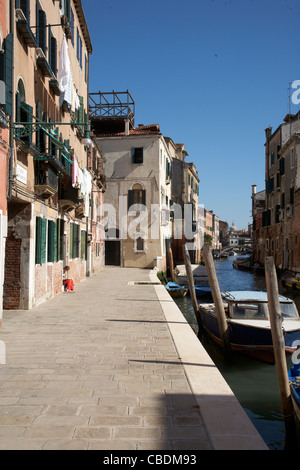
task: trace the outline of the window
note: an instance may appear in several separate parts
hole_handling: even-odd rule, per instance
[[[146,192],[143,188],[141,184],[137,183],[132,186],[132,189],[128,191],[128,208],[136,204],[139,205],[146,205]]]
[[[80,226],[76,224],[72,223],[70,225],[69,250],[69,254],[71,259],[74,259],[79,257],[79,242]]]
[[[52,71],[55,76],[57,75],[57,42],[56,38],[52,35],[51,28],[49,25],[49,48],[48,46],[49,52],[49,64]]]
[[[145,240],[143,238],[139,237],[135,240],[135,252],[144,252],[145,250]]]
[[[290,190],[290,204],[294,204],[294,187],[291,187]]]
[[[74,13],[72,9],[71,10],[71,25],[72,37],[71,41],[74,48],[75,42],[75,37],[74,20]]]
[[[65,251],[64,234],[64,224],[65,224],[64,220],[60,219],[58,219],[57,226],[57,259],[59,260],[63,260],[64,258]]]
[[[78,26],[77,28],[77,59],[79,63],[81,68],[82,68],[82,40],[80,36]]]
[[[295,150],[293,147],[291,150],[290,161],[290,165],[291,169],[294,167],[295,163]]]
[[[28,123],[32,122],[33,116],[33,108],[26,104],[25,89],[23,81],[19,78],[18,85],[18,89],[16,95],[16,122],[28,122]],[[32,133],[26,136],[20,137],[19,131],[17,131],[17,140],[22,140],[23,142],[32,143]]]
[[[16,8],[21,9],[23,12],[26,18],[29,25],[30,17],[30,9],[29,0],[16,0]]]
[[[56,262],[57,260],[57,223],[53,221],[49,220],[48,223],[48,256],[47,258],[48,262]]]
[[[135,148],[133,147],[131,151],[132,163],[135,164],[142,164],[143,162],[143,147],[139,147]]]
[[[39,2],[37,2],[37,12],[36,16],[37,20],[36,36],[37,42],[38,47],[42,49],[46,57],[46,47],[47,27],[47,21],[45,12],[41,9],[40,8]]]
[[[85,80],[86,84],[88,80],[88,61],[86,53],[85,55]]]
[[[36,264],[42,264],[46,262],[46,235],[47,223],[46,219],[40,218],[41,217],[36,217],[36,261],[35,259]]]
[[[87,258],[87,232],[82,230],[81,233],[81,259],[86,260]]]

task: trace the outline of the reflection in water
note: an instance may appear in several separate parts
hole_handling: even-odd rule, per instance
[[[275,365],[266,364],[239,354],[234,354],[230,363],[225,362],[221,349],[207,337],[202,337],[201,342],[215,363],[257,429],[271,450],[277,450],[284,449],[285,443],[285,428],[282,416],[280,395]],[[225,260],[215,260],[215,267],[221,291],[232,290],[247,290],[266,291],[265,277],[234,269],[232,266],[233,256]],[[197,324],[190,297],[175,299],[178,306],[193,329],[197,330]],[[294,299],[298,309],[300,312],[300,294],[289,293],[279,285],[279,293]],[[298,447],[300,450],[300,426],[297,422]],[[291,364],[290,357],[288,359],[288,368]]]

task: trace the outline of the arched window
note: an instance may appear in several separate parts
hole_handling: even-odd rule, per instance
[[[24,82],[23,81],[21,77],[18,81],[17,94],[18,92],[19,98],[19,102],[22,103],[26,103],[26,98]]]
[[[137,204],[137,210],[139,207],[139,205],[146,205],[146,192],[143,188],[143,186],[139,183],[135,183],[132,187],[132,189],[128,191],[128,208],[129,208],[134,205]]]
[[[26,104],[26,97],[25,86],[22,78],[19,78],[16,96],[16,122],[23,123],[28,123],[32,122],[32,118],[33,108]],[[30,131],[21,137],[21,129],[19,132],[17,129],[17,140],[22,140],[23,142],[32,143],[32,132],[30,128]]]

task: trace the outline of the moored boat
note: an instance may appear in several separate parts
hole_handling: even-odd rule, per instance
[[[203,298],[211,298],[212,296],[211,289],[209,285],[195,285],[195,289],[196,297]]]
[[[251,267],[251,259],[250,255],[245,255],[241,256],[238,256],[233,262],[233,266],[235,269],[244,270],[248,271]]]
[[[184,286],[178,285],[179,284],[173,282],[169,282],[166,286],[166,289],[173,299],[174,298],[183,297],[187,294],[187,290]]]
[[[296,416],[300,423],[300,363],[297,363],[289,369],[288,374],[290,383],[291,395],[294,408]]]
[[[281,281],[281,283],[283,287],[289,290],[298,291],[300,292],[300,274],[298,273],[286,273],[282,276]]]
[[[272,336],[269,315],[267,293],[254,291],[233,291],[221,293],[224,304],[228,329],[228,336],[231,349],[270,363],[274,363],[274,357]],[[280,305],[283,319],[282,326],[284,330],[285,348],[286,353],[293,353],[296,349],[295,342],[300,339],[300,318],[296,307],[293,301],[287,297],[279,296]],[[215,305],[211,303],[207,304],[199,304],[199,310],[202,322],[204,328],[216,343],[223,346],[219,329],[218,319]]]

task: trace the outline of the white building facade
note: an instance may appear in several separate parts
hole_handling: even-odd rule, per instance
[[[106,160],[105,171],[107,178],[107,189],[105,195],[105,209],[102,215],[102,224],[105,231],[105,264],[128,267],[152,268],[157,266],[158,270],[166,270],[168,248],[172,233],[170,218],[171,192],[171,158],[168,148],[157,124],[146,126],[142,125],[114,135],[97,135],[97,142],[103,153]]]

